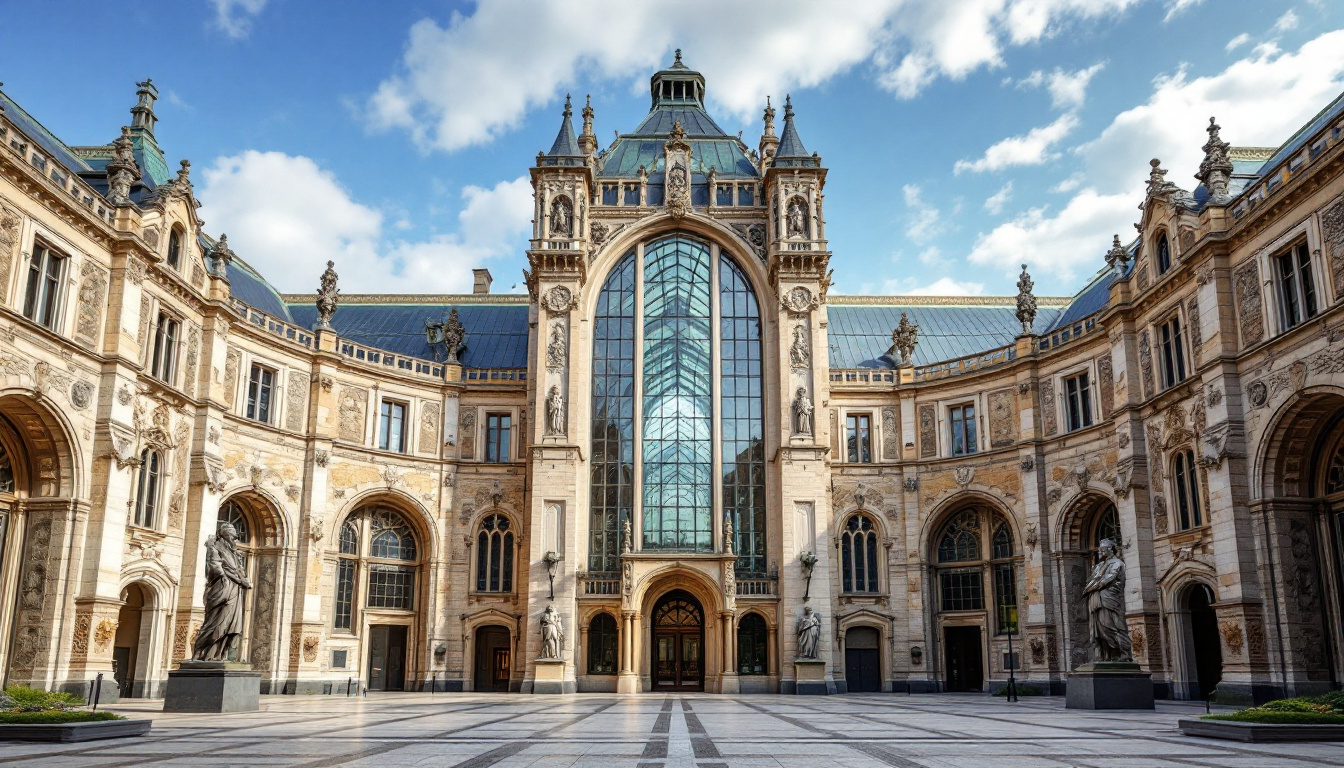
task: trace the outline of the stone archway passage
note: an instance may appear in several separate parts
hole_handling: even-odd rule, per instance
[[[653,690],[704,690],[704,614],[699,602],[686,591],[675,590],[662,597],[655,606],[652,619],[651,681]]]
[[[506,627],[497,625],[481,626],[476,632],[473,689],[479,692],[500,692],[507,693],[510,689],[512,668],[510,631]]]
[[[1206,700],[1212,697],[1215,689],[1222,677],[1222,660],[1220,639],[1216,614],[1212,606],[1213,596],[1207,586],[1196,584],[1187,590],[1186,603],[1189,618],[1196,687],[1193,692],[1198,699]]]

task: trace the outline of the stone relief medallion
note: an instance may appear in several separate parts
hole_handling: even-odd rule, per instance
[[[961,466],[954,469],[954,478],[957,483],[962,486],[969,485],[973,478],[974,474],[974,467],[966,466]]]
[[[810,290],[804,286],[796,286],[787,292],[781,299],[781,305],[787,311],[794,314],[807,314],[820,304]]]
[[[1248,394],[1250,401],[1254,407],[1260,407],[1264,406],[1268,398],[1268,389],[1264,382],[1260,381],[1255,381],[1250,384],[1248,388]]]
[[[83,410],[89,406],[93,392],[93,386],[88,382],[81,380],[77,380],[72,383],[70,391],[70,402],[76,409]]]
[[[553,313],[566,313],[573,309],[577,303],[572,291],[567,286],[557,285],[547,291],[543,299],[543,303],[547,310]]]

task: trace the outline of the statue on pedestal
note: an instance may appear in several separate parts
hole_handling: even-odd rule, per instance
[[[813,417],[814,407],[804,387],[798,387],[792,406],[793,434],[797,436],[813,436]]]
[[[1083,591],[1088,603],[1090,637],[1093,662],[1110,662],[1133,663],[1133,657],[1130,637],[1125,618],[1125,601],[1124,597],[1125,575],[1125,564],[1117,555],[1115,541],[1103,538],[1099,546],[1098,560]]]
[[[206,556],[205,568],[206,586],[204,596],[205,618],[195,637],[192,659],[199,661],[225,661],[231,649],[242,633],[244,624],[243,591],[253,587],[245,576],[243,561],[236,548],[237,532],[233,525],[226,523],[220,526],[217,535],[208,536],[205,544]]]
[[[561,659],[564,638],[564,634],[560,618],[553,605],[548,605],[540,619],[542,640],[540,658],[551,660]]]
[[[805,607],[803,616],[798,620],[797,629],[798,659],[817,659],[821,621],[819,616],[809,607]]]

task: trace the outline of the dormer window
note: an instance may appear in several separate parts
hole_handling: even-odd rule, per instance
[[[1159,234],[1156,246],[1156,264],[1158,275],[1163,274],[1171,268],[1171,253],[1169,240],[1165,232]]]
[[[169,236],[166,260],[169,266],[175,269],[180,269],[181,264],[182,242],[182,230],[176,226],[172,228]]]

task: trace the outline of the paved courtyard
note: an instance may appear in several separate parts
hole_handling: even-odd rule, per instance
[[[159,713],[159,701],[118,705],[117,712],[155,719],[151,737],[68,745],[0,744],[0,765],[86,768],[198,766],[387,767],[458,768],[572,766],[651,768],[736,768],[776,766],[1023,767],[1086,766],[1100,768],[1171,766],[1268,767],[1344,766],[1344,744],[1250,745],[1183,737],[1174,726],[1180,717],[1201,714],[1204,707],[1162,702],[1155,713],[1082,713],[1066,710],[1060,698],[1030,698],[1013,705],[1001,699],[969,695],[855,695],[828,697],[653,695],[626,697],[583,695],[570,697],[390,694],[359,699],[324,697],[264,697],[261,713],[222,715],[179,715]]]

